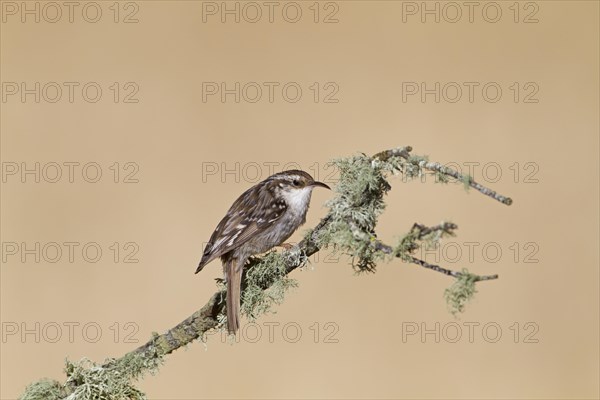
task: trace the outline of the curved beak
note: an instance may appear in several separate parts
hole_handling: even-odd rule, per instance
[[[325,188],[331,190],[331,188],[327,185],[324,183],[318,181],[314,181],[311,185],[312,186],[317,186]]]

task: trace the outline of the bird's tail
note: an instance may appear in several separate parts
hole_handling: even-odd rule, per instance
[[[239,330],[240,322],[240,308],[241,286],[241,280],[243,268],[243,265],[239,265],[239,260],[232,258],[226,262],[227,288],[226,304],[227,306],[227,316],[228,334],[235,334]]]

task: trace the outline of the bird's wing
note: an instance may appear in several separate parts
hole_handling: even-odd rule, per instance
[[[277,200],[270,189],[260,184],[251,188],[238,198],[218,225],[205,248],[202,258],[196,272],[200,271],[206,264],[228,252],[237,248],[259,233],[265,230],[281,217],[287,211],[287,204],[282,200]]]

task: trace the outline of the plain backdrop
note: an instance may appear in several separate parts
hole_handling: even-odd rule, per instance
[[[599,398],[598,150],[599,126],[599,9],[597,1],[559,1],[478,3],[472,11],[461,3],[361,1],[275,3],[270,23],[268,6],[258,3],[197,1],[78,2],[69,21],[69,8],[27,1],[28,10],[39,10],[39,23],[22,9],[24,3],[3,1],[1,35],[2,266],[1,271],[1,399],[15,399],[27,384],[45,376],[63,381],[64,359],[119,357],[149,339],[153,331],[163,332],[202,306],[216,289],[214,279],[222,276],[218,260],[194,276],[204,243],[236,197],[260,179],[285,167],[300,167],[321,180],[336,181],[327,163],[330,159],[406,145],[433,160],[456,165],[490,187],[515,199],[510,208],[458,185],[406,183],[395,177],[377,233],[391,244],[415,222],[434,224],[447,219],[459,224],[458,235],[439,250],[417,255],[450,268],[500,274],[500,280],[479,283],[477,296],[457,320],[447,311],[443,296],[452,279],[399,261],[380,265],[376,274],[356,276],[345,256],[323,252],[306,269],[291,274],[300,284],[275,311],[242,328],[242,341],[232,344],[217,334],[170,355],[157,376],[148,376],[138,385],[153,399],[261,398]],[[296,241],[328,211],[323,205],[333,194],[317,189],[304,227],[290,239]],[[222,9],[239,10],[239,23]]]

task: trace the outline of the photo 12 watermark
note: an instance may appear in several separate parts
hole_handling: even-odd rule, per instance
[[[24,344],[43,343],[76,343],[80,342],[93,344],[98,343],[130,343],[135,344],[140,342],[138,337],[139,325],[134,322],[121,322],[101,323],[93,321],[80,322],[74,321],[2,321],[1,326],[3,344],[20,343]]]
[[[12,264],[42,263],[46,264],[67,263],[71,264],[78,263],[95,264],[102,261],[106,261],[115,263],[134,264],[139,263],[140,245],[134,241],[117,242],[119,241],[101,243],[94,241],[81,242],[77,241],[49,241],[45,242],[35,241],[1,241],[1,259],[5,267]]]
[[[266,23],[270,24],[277,23],[283,23],[294,24],[304,22],[310,22],[316,24],[336,24],[340,22],[340,3],[331,1],[218,1],[202,1],[202,24],[219,23],[223,24],[230,23],[245,23],[249,24]]]
[[[445,23],[449,24],[464,23],[472,24],[479,23],[495,24],[507,21],[517,24],[535,24],[539,23],[540,2],[525,1],[519,1],[401,1],[401,17],[402,23],[438,24]]]
[[[74,24],[76,23],[95,24],[107,21],[112,23],[135,24],[140,23],[140,2],[124,1],[2,1],[0,4],[1,20],[3,24],[40,24],[45,23],[49,24],[64,23]]]
[[[212,181],[223,183],[238,183],[243,182],[255,184],[276,173],[292,169],[303,170],[310,173],[315,180],[328,184],[333,184],[338,180],[339,172],[334,164],[314,162],[309,165],[300,162],[292,161],[280,162],[282,161],[255,161],[243,162],[235,161],[231,162],[203,161],[201,164],[201,180],[203,184]]]
[[[541,180],[539,163],[534,161],[478,161],[451,161],[440,164],[455,171],[462,175],[468,176],[478,182],[493,183],[503,182],[519,184],[538,184]],[[401,178],[402,182],[412,181],[416,181],[424,183],[431,182],[439,183],[445,178],[437,174],[424,174],[415,178],[408,178],[403,174]]]
[[[335,264],[339,263],[344,256],[342,249],[332,247],[327,249],[328,250],[323,249],[305,258],[307,262],[303,267],[299,268],[299,272],[307,269],[311,269],[313,265],[318,263],[329,264]],[[274,247],[282,251],[290,249],[298,244],[298,242],[290,241],[286,241],[284,245]],[[202,242],[200,249],[205,249],[208,242]]]
[[[340,343],[339,335],[340,327],[336,322],[312,322],[308,324],[291,321],[284,322],[270,321],[262,321],[258,322],[251,322],[241,325],[240,329],[234,338],[228,334],[226,329],[216,330],[211,330],[204,335],[203,341],[207,341],[211,337],[218,336],[221,343],[248,343],[252,344],[257,343],[285,343],[290,344],[303,343],[326,344],[336,344]]]
[[[328,104],[336,104],[340,102],[339,94],[340,90],[339,84],[333,81],[300,83],[295,81],[267,81],[257,82],[253,81],[249,82],[231,81],[206,81],[202,83],[202,103],[288,103],[293,104],[301,102],[308,102]]]
[[[486,103],[491,104],[509,102],[520,104],[536,104],[540,102],[540,86],[539,82],[529,81],[522,82],[516,81],[504,83],[493,81],[464,81],[460,82],[454,81],[447,82],[433,81],[404,81],[401,85],[401,91],[402,103]]]
[[[1,95],[2,103],[59,103],[95,103],[106,102],[130,104],[136,104],[140,102],[139,95],[140,85],[134,81],[102,83],[94,81],[64,81],[60,82],[52,81],[47,82],[35,81],[3,81],[1,85]]]
[[[464,322],[428,322],[404,321],[401,325],[401,331],[402,343],[487,343],[492,344],[502,342],[529,344],[536,344],[540,342],[538,336],[540,328],[538,323],[529,321],[521,322],[500,323],[495,321],[481,322],[466,321]]]
[[[140,182],[140,167],[138,163],[132,161],[101,163],[94,161],[5,161],[0,164],[1,170],[1,183],[18,183],[22,184],[41,183],[57,184],[64,183],[87,183],[92,184],[102,182],[109,182],[117,184],[135,184]]]
[[[414,254],[424,260],[432,263],[461,264],[472,264],[489,263],[494,264],[507,262],[515,264],[536,264],[540,262],[540,246],[536,241],[532,241],[501,243],[494,241],[483,242],[477,241],[464,241],[444,240],[431,245],[423,244]]]

